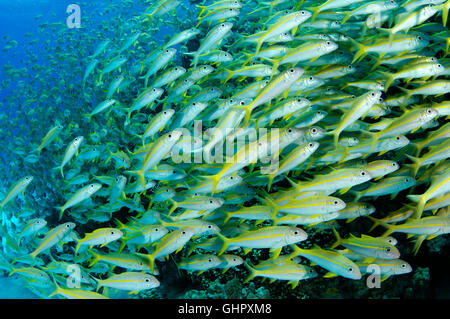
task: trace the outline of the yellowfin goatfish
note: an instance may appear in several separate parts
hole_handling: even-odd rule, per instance
[[[42,150],[52,143],[59,135],[62,131],[63,130],[63,126],[59,124],[49,130],[42,140],[41,145],[35,150],[40,154]]]
[[[93,183],[82,188],[73,195],[63,206],[59,207],[56,209],[60,210],[59,219],[61,219],[63,214],[65,210],[80,203],[88,198],[89,198],[99,190],[102,188],[101,184],[97,183]]]

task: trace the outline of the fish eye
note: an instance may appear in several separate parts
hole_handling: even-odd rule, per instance
[[[431,108],[430,110],[429,108],[427,111],[428,114],[431,114],[432,112]]]
[[[231,99],[230,98],[229,103],[234,103],[234,101],[235,100]]]
[[[386,252],[391,252],[391,248],[387,247],[386,250]]]
[[[170,134],[167,136],[170,138],[173,136]]]
[[[211,200],[208,202],[211,204],[214,202]]]
[[[357,96],[353,95],[352,94],[351,99],[355,99],[356,97]]]
[[[296,231],[295,230],[294,235],[298,235],[299,233],[300,232]]]
[[[372,91],[371,96],[374,97],[375,95],[374,91],[373,93]]]
[[[338,201],[334,201],[334,204],[337,205],[338,203]]]
[[[241,107],[243,105],[245,105],[245,103],[246,102],[242,101],[240,103]]]
[[[225,24],[221,24],[221,27],[225,27]]]
[[[400,137],[396,137],[397,142],[399,139],[400,141]]]
[[[331,45],[331,42],[329,41],[326,42],[327,45]]]
[[[205,70],[209,69],[205,66],[202,68]]]
[[[233,176],[231,176],[230,178],[232,181],[233,177]]]
[[[349,272],[353,272],[353,268],[351,267],[349,267],[348,270]]]
[[[166,52],[167,53],[171,52],[167,49]]]
[[[155,88],[151,91],[156,92],[156,89]]]
[[[292,129],[288,129],[288,133],[291,133],[292,131]]]
[[[297,102],[301,102],[301,99],[297,99]]]
[[[159,231],[158,227],[157,229],[156,227],[155,231]]]
[[[165,115],[168,113],[165,111],[162,113]]]
[[[392,166],[395,167],[397,166],[396,163],[392,163]]]
[[[311,143],[307,146],[312,147],[313,147],[313,144]]]
[[[114,235],[116,233],[113,231],[111,231],[111,235]]]
[[[294,69],[292,67],[290,70],[291,73],[294,73]]]
[[[182,231],[183,236],[185,234],[187,233],[184,231]]]
[[[406,268],[407,267],[406,264],[402,264],[401,267],[402,268]]]
[[[365,171],[361,172],[361,176],[365,176],[367,174],[364,172]]]
[[[302,16],[303,15],[305,14],[305,11],[302,11],[300,12]]]
[[[422,37],[420,36],[417,37],[418,40],[422,40]]]
[[[409,178],[405,178],[405,182],[409,182]]]
[[[66,224],[66,228],[69,228],[71,226],[68,224]]]
[[[230,7],[229,11],[233,11],[232,7],[231,9]]]
[[[208,262],[212,262],[212,259],[208,259]]]
[[[312,81],[313,79],[312,75],[310,78],[309,76],[309,80]]]
[[[349,64],[348,69],[352,69],[352,66],[350,65]]]
[[[146,282],[150,282],[150,279],[148,278],[145,279]]]

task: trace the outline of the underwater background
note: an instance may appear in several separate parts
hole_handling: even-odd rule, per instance
[[[216,174],[214,167],[195,172],[192,164],[176,164],[165,161],[183,172],[181,178],[155,178],[151,188],[125,196],[129,201],[115,209],[110,218],[108,208],[115,189],[113,180],[96,178],[100,176],[127,176],[127,183],[139,186],[140,177],[124,171],[139,171],[141,159],[135,160],[128,151],[136,151],[144,144],[140,137],[150,120],[169,106],[162,102],[173,89],[170,83],[163,95],[153,100],[157,107],[139,108],[130,117],[129,109],[143,91],[144,83],[142,77],[149,64],[161,57],[157,55],[143,64],[153,51],[167,49],[163,46],[175,35],[196,25],[200,2],[180,1],[167,13],[146,22],[142,13],[164,1],[94,1],[78,2],[57,0],[51,1],[0,1],[0,137],[0,198],[7,198],[18,181],[27,176],[33,176],[33,181],[2,208],[0,267],[0,299],[23,299],[46,298],[55,291],[55,280],[62,287],[68,275],[62,263],[83,265],[83,274],[104,280],[110,275],[123,273],[126,267],[91,267],[89,251],[98,249],[98,253],[117,252],[120,240],[101,247],[83,247],[80,254],[89,255],[78,260],[73,256],[78,239],[99,228],[116,227],[129,239],[140,225],[131,223],[144,216],[154,220],[149,225],[165,225],[170,231],[181,229],[176,220],[148,216],[149,202],[158,214],[166,215],[173,204],[172,199],[152,201],[158,190],[168,188],[176,190],[175,201],[181,203],[199,194],[184,192],[200,182],[199,176]],[[367,288],[366,278],[351,280],[342,276],[324,277],[325,270],[316,265],[317,277],[303,280],[293,289],[285,281],[256,278],[244,283],[250,272],[242,264],[223,272],[223,268],[207,268],[200,274],[182,269],[180,255],[187,259],[189,249],[196,240],[183,244],[179,253],[170,252],[165,263],[157,259],[158,273],[147,271],[157,278],[157,287],[129,295],[129,289],[100,290],[104,296],[115,298],[281,298],[285,299],[372,298],[450,298],[450,238],[445,234],[423,242],[418,253],[414,255],[412,239],[401,233],[394,233],[402,259],[411,265],[412,271],[398,276],[391,276],[377,288]],[[201,33],[185,43],[174,46],[179,51],[169,64],[150,77],[149,84],[170,68],[180,65],[190,72],[198,67],[191,64],[192,56],[179,53],[197,51],[210,28],[223,21],[233,21],[233,37],[220,45],[220,49],[232,53],[235,64],[213,63],[215,71],[194,85],[189,94],[172,104],[177,114],[187,113],[188,98],[209,87],[222,88],[221,94],[208,100],[209,110],[215,110],[222,99],[228,99],[252,81],[272,78],[273,74],[243,76],[237,80],[233,77],[226,86],[222,78],[208,78],[229,69],[238,69],[255,47],[239,47],[240,34],[251,35],[268,27],[261,22],[280,11],[318,6],[322,1],[293,2],[281,1],[266,15],[247,21],[247,14],[258,8],[267,8],[269,1],[242,1],[239,16],[200,24]],[[269,191],[266,180],[256,179],[246,167],[242,177],[251,191],[241,193],[242,202],[231,197],[239,192],[231,187],[220,206],[226,207],[229,195],[229,211],[235,211],[241,208],[268,204],[259,198],[293,186],[280,174]],[[430,184],[424,183],[411,190],[392,191],[399,194],[393,200],[387,195],[360,200],[376,207],[375,218],[380,219],[405,206],[407,194],[422,194]],[[42,254],[37,265],[25,257],[39,247],[41,238],[58,225],[71,222],[76,224],[76,239],[65,237],[51,248],[52,255]],[[298,226],[306,231],[309,237],[298,245],[305,249],[316,247],[328,248],[337,240],[329,224],[325,222],[311,227]],[[99,180],[104,186],[93,199],[87,198],[81,206],[68,208],[60,219],[58,209],[83,187]],[[374,221],[359,216],[355,221],[336,220],[334,225],[343,239],[352,234],[367,234]],[[93,109],[104,101],[110,84],[121,74],[130,80],[122,89],[114,91],[116,103],[112,110],[93,115]],[[271,258],[268,247],[254,248],[248,253],[239,249],[230,251],[252,266]],[[288,176],[294,181],[308,181],[322,174],[331,163],[314,164],[313,155],[311,166]],[[313,100],[326,95],[325,87],[340,89],[343,82],[357,81],[358,76],[326,80],[322,91],[311,95],[301,92],[294,95]],[[65,165],[63,178],[59,168],[71,142],[78,136],[85,136],[79,153]],[[68,28],[66,7],[74,3],[81,7],[81,28]],[[19,239],[19,233],[35,218],[45,219],[47,226],[26,238]],[[58,124],[64,125],[60,136],[40,152],[35,151],[51,128]],[[391,150],[383,156],[371,154],[364,160],[391,159],[402,165],[411,163],[408,158]],[[101,72],[116,55],[126,56],[128,60],[123,66],[99,78]],[[271,225],[271,218],[256,218],[242,219],[247,231]],[[86,70],[98,45],[107,38],[111,41],[97,58],[99,62],[86,78]],[[448,123],[444,116],[438,119],[437,126],[407,136],[413,141],[425,139],[429,133]],[[424,48],[424,55],[446,60],[445,45],[439,42],[440,48]],[[424,105],[446,101],[447,95],[434,97],[425,96],[406,106]],[[351,61],[347,61],[359,66],[360,79],[371,73],[372,60]],[[148,243],[128,246],[124,250],[148,255],[155,247]],[[228,225],[236,228],[240,223],[225,222],[218,209],[220,217],[202,218],[221,228]],[[21,268],[33,267],[53,276],[44,282],[39,272],[30,276],[20,272]],[[134,164],[126,168],[113,156],[125,150]],[[275,127],[286,128],[297,123],[288,117],[275,122]],[[354,35],[343,30],[314,29],[316,33]],[[124,43],[139,31],[141,36],[123,51],[117,52]],[[322,120],[301,128],[326,127],[332,124],[332,116],[330,121]],[[97,279],[87,278],[85,291],[96,291]],[[396,118],[408,110],[392,107],[397,112],[381,116]],[[420,169],[416,177],[426,176],[432,169],[431,165]],[[429,25],[429,29],[417,30],[433,36],[439,32]],[[380,226],[369,235],[381,236],[386,229]],[[442,26],[440,14],[427,21]],[[394,83],[388,95],[402,94]],[[346,203],[353,201],[353,194],[347,193],[342,197]],[[170,131],[168,125],[156,134],[159,138]],[[345,42],[342,48],[353,55],[355,50]],[[385,38],[386,34],[374,32],[370,39]],[[177,217],[190,210],[179,205]],[[308,76],[319,72],[313,67],[305,70]],[[448,27],[439,30],[448,41]],[[344,91],[349,94],[361,95],[367,91]],[[308,259],[301,259],[301,265],[310,266]],[[288,64],[279,66],[280,73],[287,69]],[[449,164],[447,157],[436,165]],[[204,235],[210,238],[215,236],[214,231]],[[331,140],[319,146],[334,145]],[[368,119],[367,123],[375,123],[378,119]],[[103,206],[107,209],[101,212],[96,209]],[[257,116],[264,116],[269,107]],[[300,27],[296,35],[304,34]],[[323,107],[332,113],[329,105]],[[305,168],[307,162],[297,166]],[[85,158],[76,158],[83,153]]]

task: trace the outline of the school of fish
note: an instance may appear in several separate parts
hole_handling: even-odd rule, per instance
[[[108,6],[107,11],[118,15],[117,21],[108,20],[109,32],[79,36],[80,30],[69,31],[75,43],[62,49],[63,42],[47,43],[49,68],[32,59],[29,68],[39,73],[37,90],[20,81],[27,71],[3,65],[9,80],[1,86],[18,85],[3,103],[19,115],[1,114],[2,144],[7,171],[2,171],[0,271],[23,278],[27,288],[42,298],[109,298],[112,290],[135,294],[162,286],[158,277],[164,264],[174,262],[179,271],[197,275],[215,269],[224,272],[234,268],[246,283],[258,277],[285,282],[293,288],[317,277],[341,277],[360,281],[376,265],[382,280],[414,271],[396,244],[413,236],[410,254],[419,254],[422,242],[450,233],[450,145],[449,60],[450,32],[446,26],[450,0],[325,0],[316,1],[208,0],[188,6],[180,0],[137,1],[146,8],[126,19],[118,14],[131,8],[132,0]],[[40,32],[55,33],[59,38],[68,31],[64,24],[43,24]],[[334,241],[305,244],[320,230],[334,235]],[[175,31],[162,42],[151,35],[169,24]],[[247,256],[260,249],[264,258],[253,264]],[[29,134],[28,139],[12,131],[16,128]]]

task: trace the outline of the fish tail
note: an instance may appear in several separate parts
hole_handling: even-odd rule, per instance
[[[207,8],[207,6],[203,6],[197,5],[195,6],[201,9],[201,10],[198,16],[201,16],[203,13]]]
[[[394,80],[394,75],[390,73],[381,71],[378,71],[378,73],[382,75],[386,78],[385,87],[384,91],[386,92]]]
[[[268,183],[268,191],[270,191],[275,175],[273,174],[269,174],[268,179],[269,180]]]
[[[417,219],[421,217],[423,211],[426,203],[426,198],[422,195],[407,195],[407,198],[414,202],[418,203],[417,209],[415,214],[414,217],[415,218]]]
[[[73,254],[77,255],[77,253],[81,245],[81,240],[74,239],[77,240],[77,244],[75,249],[75,253]]]
[[[248,65],[246,64],[252,59],[253,55],[249,53],[245,52],[241,52],[246,56],[247,56],[247,59],[243,62],[242,66]]]
[[[223,254],[227,249],[231,241],[232,240],[224,236],[217,231],[215,231],[217,236],[223,241],[223,245],[217,255],[219,256]]]
[[[410,98],[411,94],[411,90],[409,90],[405,88],[398,86],[398,88],[406,94],[406,96],[405,100],[408,100]]]
[[[405,155],[414,163],[411,166],[412,173],[412,177],[414,177],[416,176],[419,169],[421,165],[421,161],[420,158],[414,157],[410,155],[406,154]]]
[[[60,207],[55,207],[58,211],[59,209],[59,219],[57,220],[61,220],[62,217],[64,212],[64,207],[62,206]]]
[[[443,26],[445,27],[447,24],[448,16],[448,12],[450,8],[450,1],[447,1],[444,5],[443,3],[442,12],[442,18]]]
[[[225,79],[223,83],[225,83],[231,79],[235,72],[236,71],[234,71],[227,69],[223,69],[227,72],[228,72],[227,78]]]
[[[279,60],[271,60],[273,64],[271,76],[271,78],[274,76],[276,71],[277,71],[279,65],[279,61],[281,60],[277,59]],[[290,90],[286,90],[287,93]]]
[[[385,32],[389,34],[389,44],[391,47],[394,37],[394,33],[391,29],[381,28],[376,28],[379,30]]]
[[[381,224],[377,221],[379,220],[373,220],[373,224],[369,230],[367,231],[370,232],[374,230],[374,229],[380,225]]]
[[[167,215],[167,216],[171,216],[171,215],[178,207],[178,203],[174,200],[172,198],[168,198],[170,199],[168,200],[172,202],[172,206],[168,214]]]
[[[124,171],[127,173],[131,174],[138,175],[141,182],[141,184],[145,189],[145,177],[143,173],[143,171]]]
[[[356,47],[358,48],[358,50],[354,57],[352,61],[352,65],[354,63],[364,56],[365,56],[366,52],[366,48],[364,45],[349,37],[350,42]]]
[[[102,286],[102,280],[99,279],[93,276],[91,277],[96,281],[97,285],[96,287],[96,291],[97,293]]]
[[[151,272],[154,273],[155,259],[154,255],[152,254],[149,254],[145,255],[147,258],[149,262],[150,266]]]
[[[351,17],[352,11],[350,13],[349,11],[341,22],[341,26],[342,25]]]
[[[367,215],[366,217],[375,222],[379,225],[380,225],[386,228],[388,230],[380,237],[384,238],[388,236],[393,232],[397,229],[396,228],[395,225],[391,225],[380,220]]]
[[[59,293],[60,293],[61,289],[57,283],[53,275],[50,274],[50,278],[51,277],[53,282],[55,286],[55,290],[49,295],[48,294],[48,298],[52,297]]]
[[[248,277],[244,280],[244,283],[246,283],[248,282],[258,275],[258,271],[252,267],[246,262],[244,262],[244,265],[250,273]]]
[[[91,251],[91,253],[94,257],[92,261],[91,262],[88,267],[92,267],[94,265],[98,262],[100,261],[100,255],[96,253]]]
[[[304,250],[297,246],[298,245],[292,244],[294,245],[290,245],[288,246],[292,249],[292,253],[289,255],[292,256],[288,259],[291,259],[302,254]]]
[[[332,230],[334,235],[335,235],[336,239],[336,242],[329,248],[332,249],[333,249],[337,247],[341,244],[341,241],[342,239],[337,231],[334,226],[332,226]]]
[[[415,242],[414,246],[413,251],[414,256],[417,255],[418,252],[421,246],[421,245],[426,238],[428,236],[424,235],[420,235],[422,236],[419,236]]]
[[[212,180],[212,182],[213,182],[211,195],[214,195],[218,184],[220,180],[221,176],[221,174],[219,173],[215,175],[203,176],[206,178]]]
[[[271,219],[275,219],[276,215],[278,212],[277,206],[270,196],[271,195],[265,192],[266,191],[261,190],[260,192],[261,197],[257,197],[266,205],[271,207],[272,213]]]
[[[262,39],[258,39],[256,48],[254,56],[255,55],[257,55],[258,54],[263,43],[263,40]]]
[[[322,5],[320,6],[314,7],[310,7],[306,8],[307,10],[312,12],[311,22],[312,21],[313,23],[316,19],[318,14],[319,14],[319,10],[321,9]]]
[[[8,273],[8,277],[12,276],[17,270],[16,268],[12,268],[9,274]]]
[[[150,23],[152,23],[153,15],[153,13],[151,14],[144,13],[145,17],[146,15],[147,17],[148,18]]]

